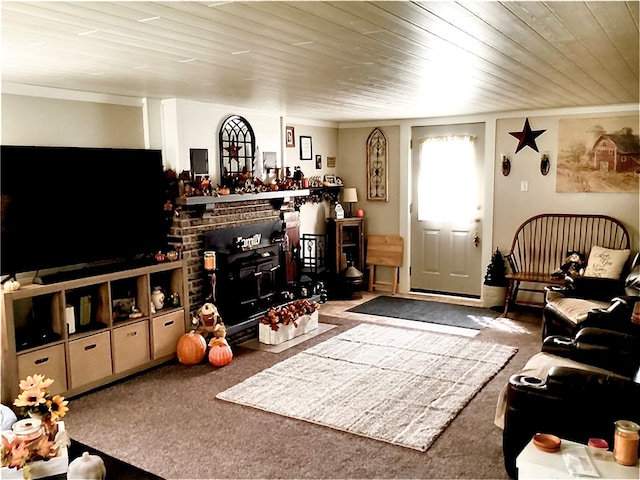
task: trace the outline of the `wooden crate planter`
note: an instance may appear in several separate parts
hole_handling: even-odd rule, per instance
[[[318,328],[318,312],[317,310],[310,314],[299,316],[296,322],[298,327],[291,323],[287,325],[280,324],[277,332],[268,325],[259,322],[259,342],[264,344],[275,345],[291,340],[300,335],[308,333]]]
[[[58,456],[45,460],[38,460],[31,463],[30,479],[35,480],[41,478],[66,474],[68,470],[69,461],[68,450],[67,446],[60,449]],[[0,478],[11,480],[23,480],[23,469],[18,470],[14,468],[1,467]],[[65,431],[65,426],[63,421],[59,421],[58,424],[59,431]]]

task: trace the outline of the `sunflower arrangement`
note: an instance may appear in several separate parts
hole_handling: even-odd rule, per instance
[[[55,380],[47,379],[42,375],[38,374],[34,374],[21,381],[19,387],[22,391],[14,402],[15,406],[21,408],[21,412],[22,416],[31,416],[40,417],[43,423],[54,423],[63,418],[68,410],[68,402],[62,396],[58,395],[52,396],[47,390]]]
[[[31,417],[41,421],[42,429],[42,434],[36,438],[28,440],[2,435],[1,458],[3,467],[22,469],[24,478],[30,478],[29,471],[32,462],[57,456],[60,448],[68,445],[68,441],[58,435],[58,427],[57,422],[64,417],[68,410],[68,402],[60,395],[52,395],[47,390],[54,381],[39,374],[35,374],[21,381],[19,385],[21,392],[14,402],[14,406],[20,408],[20,416],[25,417]]]

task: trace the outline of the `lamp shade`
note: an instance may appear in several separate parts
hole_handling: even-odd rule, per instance
[[[350,188],[344,188],[343,193],[343,202],[350,203],[356,202],[358,201],[357,192],[356,188],[352,187],[348,187]]]

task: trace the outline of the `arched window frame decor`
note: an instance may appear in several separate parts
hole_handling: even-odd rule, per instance
[[[373,200],[388,201],[388,160],[387,139],[383,131],[379,128],[375,128],[368,137],[367,142],[367,200]]]
[[[241,116],[237,115],[231,115],[224,120],[219,131],[219,148],[221,185],[229,187],[236,187],[241,183],[242,177],[247,175],[251,176],[254,169],[255,153],[256,148],[254,131],[249,122]]]

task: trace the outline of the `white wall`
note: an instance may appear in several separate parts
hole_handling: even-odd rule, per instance
[[[218,136],[220,127],[225,119],[232,115],[239,115],[245,118],[251,125],[254,131],[256,146],[260,153],[267,152],[277,152],[278,161],[282,161],[282,134],[280,126],[280,116],[276,114],[267,114],[221,105],[209,104],[187,100],[178,99],[162,100],[163,153],[165,164],[179,173],[184,170],[190,170],[190,148],[208,149],[209,155],[209,170],[213,185],[220,183],[220,160],[218,146]]]
[[[144,144],[142,103],[138,100],[137,105],[125,105],[92,101],[83,101],[9,94],[2,94],[2,117],[1,140],[2,144],[45,146],[107,147],[130,148],[143,148]]]
[[[330,122],[313,121],[295,118],[286,118],[286,126],[293,126],[295,135],[295,147],[285,147],[284,153],[285,165],[289,167],[292,175],[298,165],[306,178],[317,177],[323,178],[326,174],[341,176],[340,163],[338,156],[338,148],[339,142],[337,125]],[[308,202],[300,208],[300,233],[326,233],[326,219],[330,214],[330,206],[327,202],[317,203]],[[300,136],[310,136],[312,140],[312,160],[300,160]],[[327,163],[327,157],[336,157],[336,167],[328,168]],[[321,155],[321,169],[316,168],[316,155]]]

